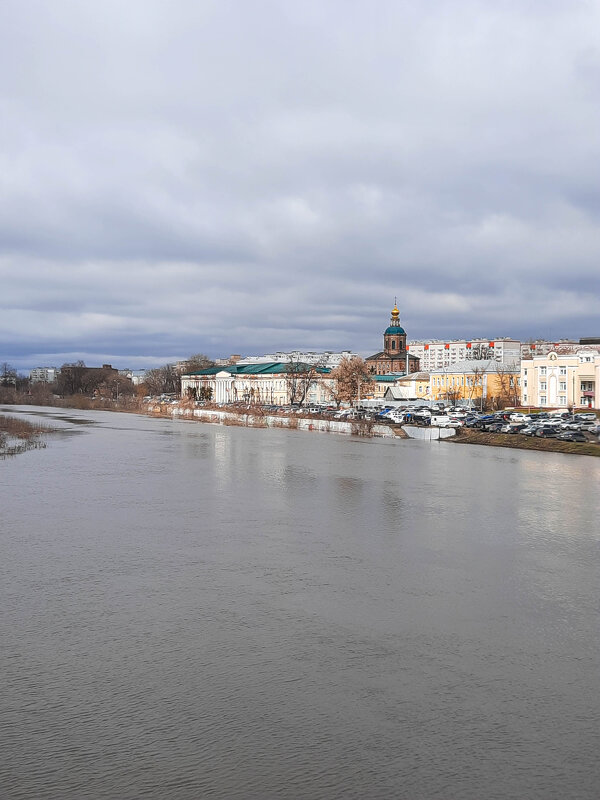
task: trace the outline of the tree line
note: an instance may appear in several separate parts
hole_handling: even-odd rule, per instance
[[[115,402],[148,395],[179,394],[181,370],[174,364],[168,364],[146,371],[143,383],[136,386],[128,376],[111,367],[88,367],[82,359],[75,362],[68,362],[62,365],[54,382],[49,383],[32,381],[27,377],[19,375],[16,369],[6,362],[0,368],[0,402],[32,402],[43,405],[50,404],[53,397],[67,398],[82,397],[103,399]],[[213,361],[206,355],[199,353],[191,356],[180,365],[189,373],[214,365]]]

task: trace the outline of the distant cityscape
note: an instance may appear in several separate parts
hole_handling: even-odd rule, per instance
[[[462,339],[407,341],[407,334],[400,322],[400,312],[395,304],[383,335],[383,349],[363,360],[367,381],[364,399],[380,399],[387,396],[407,400],[436,401],[442,399],[460,401],[495,398],[511,405],[600,408],[597,391],[600,375],[600,337],[573,339],[523,341],[506,337],[485,337]],[[169,366],[181,382],[181,396],[203,396],[226,402],[244,398],[252,402],[289,402],[289,382],[284,379],[292,364],[301,364],[318,370],[304,398],[305,402],[325,402],[327,396],[334,394],[332,373],[346,362],[361,360],[357,352],[349,351],[312,351],[294,350],[247,356],[233,354],[226,358],[219,358],[199,370],[185,360]],[[143,386],[152,370],[115,369],[109,363],[98,367],[85,367],[89,371],[100,371],[129,380],[134,387]],[[65,370],[73,369],[72,365],[36,367],[29,372],[30,384],[55,384]]]

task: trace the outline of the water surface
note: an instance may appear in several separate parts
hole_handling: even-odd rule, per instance
[[[295,431],[223,427],[102,412],[20,409],[59,428],[47,447],[0,463],[0,574],[1,666],[0,796],[12,799],[161,798],[424,798],[597,798],[600,778],[598,615],[600,464],[593,458],[411,441],[370,440]]]

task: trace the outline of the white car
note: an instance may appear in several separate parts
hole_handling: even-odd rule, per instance
[[[385,420],[388,420],[398,424],[404,423],[406,418],[404,412],[396,411],[392,411],[385,415]]]

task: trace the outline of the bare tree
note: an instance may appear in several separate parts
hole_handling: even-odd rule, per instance
[[[214,361],[210,359],[206,354],[198,353],[191,356],[186,360],[185,365],[186,374],[199,371],[215,365]]]
[[[480,400],[480,408],[483,408],[483,404],[484,400],[483,395],[483,380],[485,373],[484,367],[475,366],[472,371],[472,377],[470,381],[468,397],[470,405],[472,405],[474,399],[479,398]]]
[[[498,407],[504,408],[508,406],[517,407],[520,403],[520,389],[518,383],[518,376],[511,368],[499,363],[496,368],[496,374],[498,378],[498,387],[499,391],[496,400]]]
[[[374,385],[374,381],[369,373],[368,368],[364,360],[358,356],[350,357],[345,356],[341,360],[339,365],[332,371],[331,376],[334,380],[334,387],[332,391],[334,401],[338,407],[341,402],[353,403],[368,394]]]
[[[448,403],[453,406],[456,406],[459,400],[462,399],[462,392],[460,386],[448,386],[445,393],[445,397]]]
[[[58,393],[62,396],[68,396],[83,392],[83,387],[84,375],[87,369],[85,363],[81,360],[76,362],[63,364],[57,377],[56,382],[56,388]]]
[[[4,387],[8,387],[10,386],[15,387],[17,382],[17,371],[10,365],[5,361],[0,368],[0,385]]]
[[[168,394],[179,394],[180,390],[180,378],[173,364],[167,364],[167,365],[147,371],[145,377],[145,382],[149,394],[153,395]]]
[[[123,398],[130,397],[135,394],[135,388],[131,380],[126,376],[112,373],[106,376],[97,386],[96,391],[100,396],[118,401]]]
[[[286,365],[285,376],[290,403],[302,405],[305,403],[307,397],[311,386],[320,379],[324,369],[324,362],[317,362],[310,364],[303,362],[296,356],[291,356]]]

